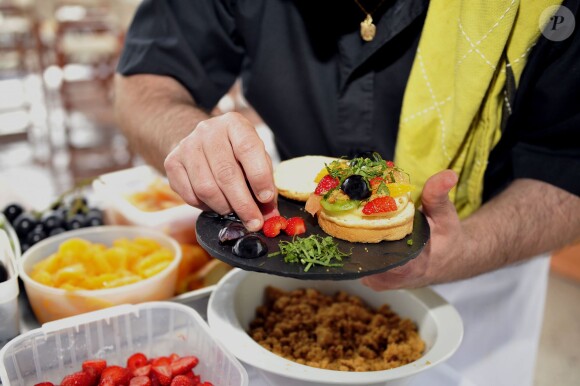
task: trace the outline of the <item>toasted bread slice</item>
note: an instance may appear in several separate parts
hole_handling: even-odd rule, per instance
[[[386,240],[392,241],[401,239],[412,232],[415,209],[412,202],[408,202],[404,209],[394,216],[384,217],[374,217],[372,216],[362,217],[356,214],[345,216],[333,216],[326,213],[322,209],[318,213],[318,223],[325,232],[332,236],[352,242],[371,243],[376,243]]]
[[[315,179],[319,172],[329,163],[338,159],[331,157],[310,155],[290,159],[282,162],[278,165],[274,171],[274,178],[275,184],[280,194],[285,197],[291,199],[305,202],[317,186]]]

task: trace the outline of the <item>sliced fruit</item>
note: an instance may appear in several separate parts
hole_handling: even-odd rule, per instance
[[[328,176],[328,170],[325,166],[325,168],[321,169],[319,173],[316,176],[314,180],[315,183],[319,183],[327,174]]]
[[[343,212],[351,210],[357,208],[360,202],[361,201],[355,200],[337,200],[333,202],[324,199],[320,201],[320,205],[327,211],[332,212]]]
[[[88,374],[84,372],[77,372],[72,374],[71,374],[64,377],[60,384],[62,386],[92,386],[92,377]]]
[[[306,232],[306,228],[305,223],[303,219],[299,217],[292,217],[287,220],[287,225],[284,231],[287,235],[292,236],[305,233]]]
[[[270,237],[275,237],[280,234],[280,231],[286,228],[287,224],[287,220],[281,216],[274,216],[265,221],[262,230],[265,236]]]
[[[184,356],[172,362],[170,366],[171,370],[173,376],[182,375],[190,371],[199,363],[199,359],[194,356]]]
[[[85,372],[96,375],[97,377],[101,377],[100,376],[103,371],[107,366],[107,364],[106,360],[101,359],[98,359],[94,360],[85,360],[82,364],[82,370]]]
[[[146,356],[142,353],[135,353],[128,358],[127,363],[127,368],[132,371],[136,369],[144,366],[148,364],[148,360]]]
[[[390,196],[395,197],[401,196],[405,194],[414,190],[414,186],[410,184],[402,183],[389,183],[385,185],[389,188]]]
[[[316,188],[314,192],[314,193],[318,195],[322,195],[326,193],[339,185],[339,180],[329,175],[326,175],[321,179]]]
[[[362,210],[363,214],[367,215],[371,215],[379,213],[384,213],[398,210],[397,209],[397,205],[393,197],[389,196],[383,196],[374,199],[365,204]]]

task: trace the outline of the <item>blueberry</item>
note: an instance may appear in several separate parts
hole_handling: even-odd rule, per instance
[[[258,236],[254,234],[250,234],[238,239],[232,249],[232,252],[236,255],[243,258],[256,258],[262,256],[266,254],[268,250],[266,243]]]
[[[35,228],[38,223],[34,216],[28,213],[21,213],[14,221],[13,226],[15,230],[19,237],[25,237],[31,230]]]
[[[88,227],[99,226],[103,225],[104,223],[102,216],[103,215],[98,215],[89,213],[85,216],[84,227]]]
[[[60,212],[56,211],[50,211],[43,215],[41,219],[41,223],[43,226],[45,231],[48,232],[55,228],[62,227],[64,224],[64,218]]]
[[[31,245],[33,245],[46,238],[47,236],[43,229],[39,228],[36,228],[26,236],[26,244]]]
[[[84,216],[80,214],[76,214],[73,216],[65,222],[65,229],[70,230],[78,229],[83,227],[85,223],[85,216]]]
[[[14,223],[14,220],[24,212],[24,209],[18,204],[13,203],[9,205],[4,208],[3,213],[7,220],[12,224]]]
[[[219,243],[222,244],[231,244],[248,233],[247,229],[240,223],[235,222],[231,222],[220,230],[218,235]]]
[[[362,200],[366,199],[370,197],[372,193],[366,180],[363,176],[355,174],[346,178],[341,185],[341,189],[350,199],[357,200]]]

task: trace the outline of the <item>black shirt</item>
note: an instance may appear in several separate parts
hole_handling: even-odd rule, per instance
[[[129,30],[118,70],[125,75],[148,73],[171,76],[187,88],[198,105],[209,111],[229,89],[237,77],[241,77],[245,97],[274,132],[276,144],[283,159],[308,154],[321,154],[335,156],[352,155],[359,151],[378,150],[386,160],[393,158],[403,96],[421,33],[428,5],[426,0],[386,0],[373,15],[378,33],[372,42],[366,43],[359,36],[359,24],[365,16],[353,0],[145,0],[141,5]],[[492,153],[486,174],[484,198],[489,198],[516,178],[532,178],[544,180],[580,196],[580,143],[575,132],[580,131],[580,33],[576,32],[563,42],[554,42],[541,38],[534,48],[520,80],[502,138]],[[563,2],[578,16],[578,0]],[[373,10],[373,1],[363,1],[363,5]]]

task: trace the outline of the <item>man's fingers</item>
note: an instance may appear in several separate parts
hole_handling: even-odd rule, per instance
[[[171,189],[177,193],[186,203],[203,210],[211,209],[201,201],[194,193],[189,177],[185,168],[175,153],[171,153],[166,159],[164,165]]]
[[[274,185],[272,164],[262,141],[257,134],[255,129],[246,119],[233,121],[238,125],[227,123],[230,141],[236,159],[240,162],[246,178],[257,200],[262,203],[271,203],[275,198],[275,194],[276,190]],[[232,117],[226,114],[223,118],[233,120]]]
[[[450,190],[457,184],[458,178],[457,174],[451,170],[445,170],[434,175],[427,180],[424,187],[421,200],[422,202],[423,211],[427,217],[435,218],[440,217],[446,217],[451,214],[456,215],[455,209],[453,204],[449,199],[448,195]]]
[[[206,139],[203,143],[203,151],[214,178],[222,193],[234,211],[250,231],[254,231],[259,230],[262,226],[263,218],[259,208],[247,185],[244,173],[234,155],[234,151],[231,147],[230,141],[224,141],[222,132],[215,131],[206,133]]]

